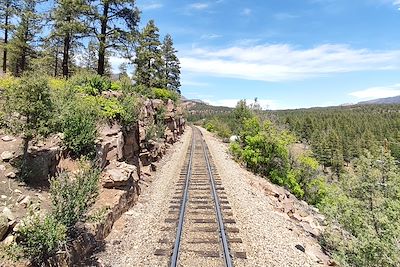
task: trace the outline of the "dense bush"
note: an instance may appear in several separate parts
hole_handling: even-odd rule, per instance
[[[104,91],[110,90],[112,86],[112,84],[109,78],[88,72],[83,72],[71,77],[68,81],[71,86],[78,91],[86,94],[94,96],[99,95]]]
[[[98,169],[94,169],[86,163],[86,165],[82,163],[80,170],[72,175],[72,176],[66,173],[62,173],[50,181],[50,189],[52,205],[52,216],[58,221],[65,225],[68,229],[74,226],[78,221],[82,219],[84,214],[93,202],[98,193],[98,184],[100,175],[100,171]]]
[[[140,108],[141,103],[140,102],[138,97],[134,95],[130,94],[123,97],[121,103],[123,110],[120,120],[121,120],[122,125],[127,126],[134,124],[138,119],[139,118]]]
[[[29,140],[36,136],[49,134],[51,130],[49,123],[53,114],[53,106],[50,89],[46,77],[43,77],[37,74],[28,74],[17,81],[16,83],[11,83],[10,87],[5,90],[5,105],[4,109],[6,114],[6,122],[9,129],[17,134],[21,134],[25,138]]]
[[[66,147],[73,155],[78,157],[83,155],[94,156],[95,146],[95,142],[97,135],[97,129],[96,125],[97,117],[96,110],[87,102],[82,99],[74,101],[72,105],[69,106],[62,118],[62,128],[61,128],[63,135],[63,143]]]
[[[166,102],[169,99],[173,100],[175,103],[179,98],[180,96],[175,92],[167,89],[155,88],[153,88],[152,91],[154,98],[159,99],[160,99]]]
[[[22,257],[29,259],[36,266],[41,266],[41,264],[47,261],[59,248],[62,244],[66,243],[66,228],[62,223],[52,216],[46,216],[42,220],[38,214],[31,215],[31,217],[24,221],[24,225],[17,231],[17,246],[15,250],[22,253]]]
[[[2,90],[6,90],[12,87],[13,86],[17,85],[19,83],[19,79],[10,75],[4,75],[0,77],[0,93]]]
[[[216,134],[222,138],[227,139],[232,135],[231,129],[230,128],[227,123],[224,122],[217,118],[214,118],[210,120],[205,124],[205,127],[208,131],[216,133]]]

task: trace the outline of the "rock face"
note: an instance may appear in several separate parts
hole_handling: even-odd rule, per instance
[[[9,151],[5,151],[1,154],[1,158],[2,160],[7,162],[11,160],[12,158],[13,160],[14,154],[14,153]]]
[[[117,124],[104,126],[100,131],[100,137],[97,144],[97,156],[96,161],[99,168],[104,169],[115,169],[115,167],[107,167],[114,162],[125,162],[136,167],[136,171],[139,178],[143,174],[142,169],[154,169],[152,164],[160,160],[165,153],[167,144],[172,144],[178,140],[180,135],[184,133],[186,123],[184,118],[182,108],[175,106],[172,100],[165,102],[159,99],[145,100],[140,112],[139,119],[137,123],[129,127],[123,127]],[[121,173],[116,173],[121,171],[114,170],[104,179],[103,186],[109,188],[125,186],[130,183]],[[164,123],[166,124],[165,131],[159,139],[153,140],[152,132],[156,126],[156,121],[160,119],[157,114],[162,111],[165,111]]]
[[[57,166],[60,160],[61,156],[61,149],[58,145],[53,147],[41,147],[31,151],[28,155],[28,163],[30,167],[30,171],[29,175],[28,180],[33,183],[37,183],[46,182],[48,178],[54,176],[57,171]]]
[[[2,214],[0,214],[0,240],[4,239],[5,236],[7,232],[9,227],[8,222],[8,221],[7,217]]]

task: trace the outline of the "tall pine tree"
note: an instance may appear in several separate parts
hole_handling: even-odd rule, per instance
[[[54,21],[52,34],[54,38],[62,40],[63,47],[62,54],[62,73],[64,77],[70,76],[70,69],[69,67],[71,59],[71,50],[74,44],[80,37],[84,37],[89,31],[87,17],[84,15],[89,13],[89,5],[87,0],[57,0],[54,8],[52,14],[53,23]]]
[[[3,73],[7,73],[8,51],[8,45],[10,33],[14,28],[15,27],[13,23],[12,22],[13,17],[15,16],[17,11],[16,10],[17,7],[16,0],[0,0],[0,28],[3,32],[4,33],[3,38],[3,44],[2,48],[3,52],[2,63],[2,69]]]
[[[163,71],[164,64],[162,56],[161,45],[159,38],[159,30],[155,24],[154,20],[150,20],[145,27],[141,33],[139,37],[138,45],[136,49],[136,57],[134,62],[136,66],[135,77],[136,83],[139,85],[143,85],[149,88],[152,87],[157,87],[161,88],[164,84],[164,76]]]
[[[91,29],[98,42],[98,58],[97,71],[99,75],[104,75],[106,70],[106,59],[108,50],[113,50],[124,54],[127,50],[134,42],[137,35],[137,26],[140,19],[140,12],[136,6],[134,0],[96,0],[91,3],[92,11],[92,17],[91,15],[92,23]]]
[[[179,91],[180,85],[180,63],[178,58],[176,54],[177,52],[173,45],[173,40],[171,36],[167,34],[164,39],[162,46],[162,50],[164,63],[164,87],[174,91]]]
[[[12,71],[15,76],[20,76],[27,70],[29,70],[29,65],[30,61],[35,54],[35,43],[38,39],[38,34],[41,30],[42,26],[42,16],[38,13],[36,9],[39,2],[38,0],[22,0],[21,5],[20,15],[19,17],[20,21],[18,25],[14,36],[10,43],[10,52],[12,53],[12,57],[10,58]]]

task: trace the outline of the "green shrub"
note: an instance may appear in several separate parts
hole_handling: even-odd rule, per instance
[[[138,98],[134,95],[127,95],[122,99],[121,103],[123,110],[122,114],[121,115],[121,121],[122,125],[126,126],[131,125],[137,121],[139,117],[140,111],[140,107],[141,103],[140,103]]]
[[[24,225],[17,231],[17,245],[20,249],[24,258],[30,259],[35,266],[40,266],[48,260],[66,241],[66,228],[62,223],[52,216],[46,216],[42,221],[37,213],[26,220],[24,221]]]
[[[152,90],[154,97],[154,98],[163,100],[165,103],[169,99],[173,100],[175,102],[179,99],[179,95],[175,92],[167,89],[155,88],[152,89]]]
[[[242,155],[243,151],[242,148],[238,142],[235,142],[231,143],[229,148],[231,153],[236,159],[241,160]]]
[[[70,78],[68,82],[73,88],[79,92],[94,96],[100,95],[103,91],[106,91],[111,89],[111,81],[106,77],[91,73],[87,72],[82,72]]]
[[[83,155],[94,156],[95,146],[95,141],[97,136],[97,132],[96,121],[97,120],[96,113],[90,106],[85,107],[84,105],[85,101],[75,101],[74,103],[76,105],[69,108],[68,112],[63,116],[62,121],[63,143],[66,147],[73,155],[78,157]]]
[[[66,173],[62,173],[56,177],[50,180],[50,189],[52,205],[52,216],[58,221],[64,224],[68,229],[74,226],[78,221],[82,219],[84,214],[94,201],[98,193],[98,184],[100,175],[100,171],[98,169],[94,169],[88,165],[81,164],[81,169],[72,176]]]
[[[34,73],[30,73],[20,78],[18,83],[13,83],[5,92],[5,109],[7,125],[15,134],[21,134],[24,138],[29,140],[37,136],[45,136],[50,133],[51,129],[49,123],[53,114],[52,112],[54,107],[52,102],[50,89],[47,78]]]
[[[225,122],[217,118],[213,118],[205,124],[205,127],[208,131],[216,133],[219,137],[226,139],[228,139],[232,134],[231,130],[228,124]]]

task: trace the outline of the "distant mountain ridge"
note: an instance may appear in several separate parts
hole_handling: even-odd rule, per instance
[[[358,104],[362,105],[375,104],[400,104],[400,94],[399,96],[384,98],[376,99],[367,101],[359,102]]]

